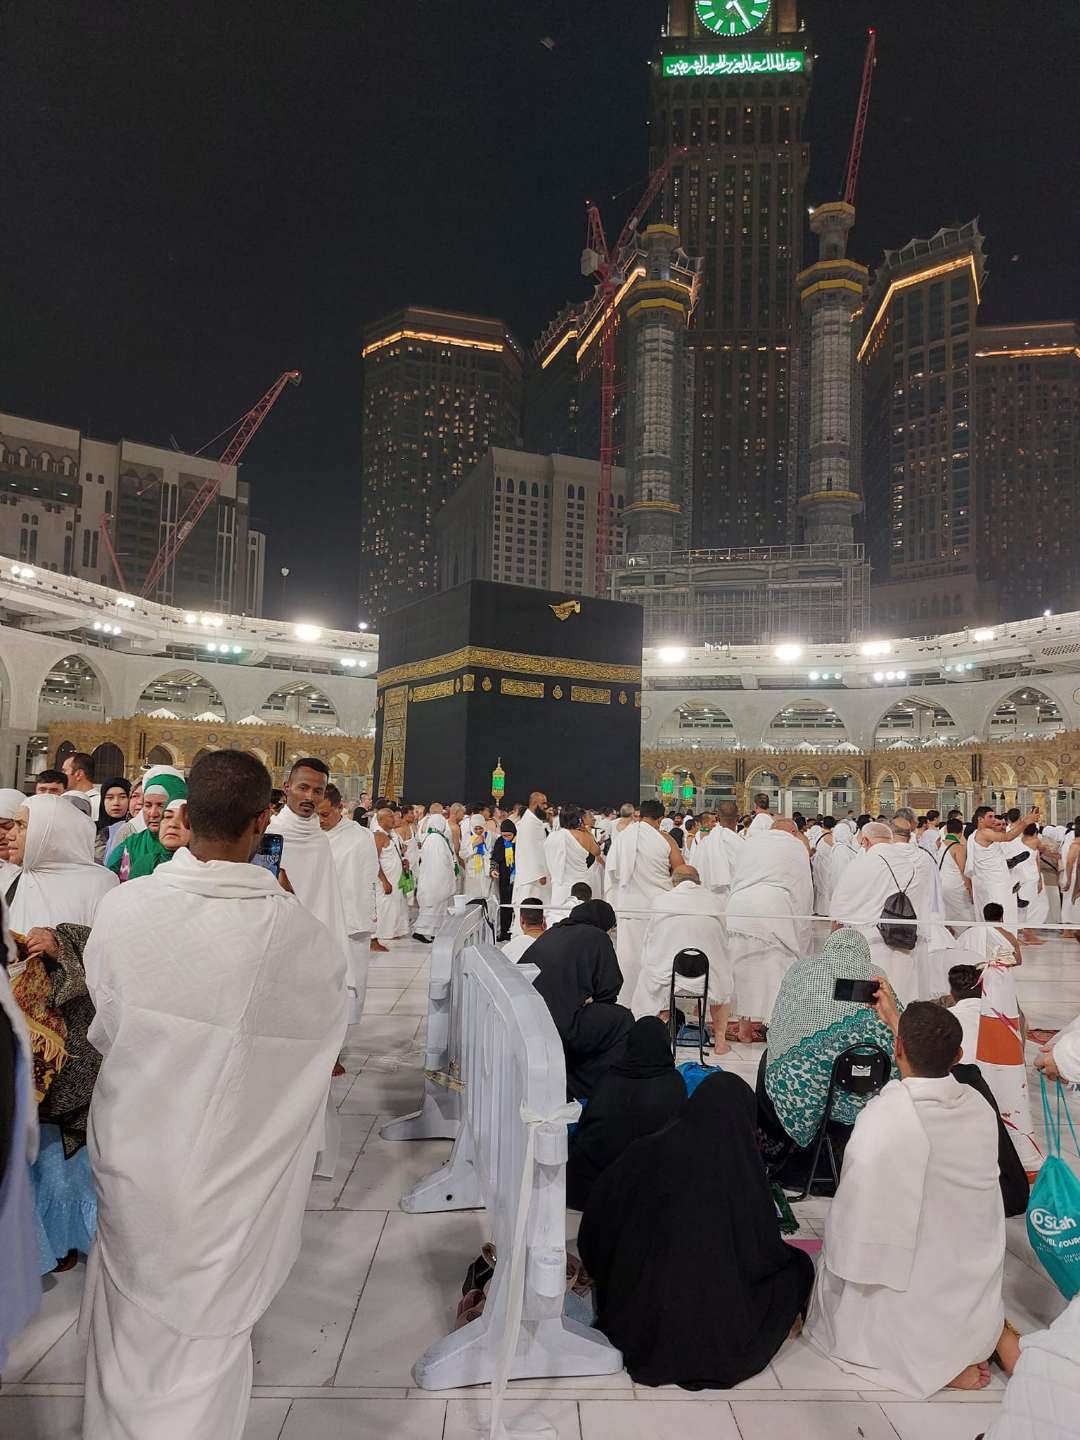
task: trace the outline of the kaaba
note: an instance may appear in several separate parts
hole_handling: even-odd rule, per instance
[[[390,613],[380,625],[375,772],[377,794],[428,804],[434,800],[485,803],[493,792],[493,772],[502,764],[507,805],[542,789],[553,803],[604,806],[637,800],[639,789],[643,611],[639,606],[475,579]]]

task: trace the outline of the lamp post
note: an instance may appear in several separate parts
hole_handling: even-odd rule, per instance
[[[285,619],[285,600],[286,584],[290,571],[289,567],[285,566],[280,568],[281,582],[281,618]]]

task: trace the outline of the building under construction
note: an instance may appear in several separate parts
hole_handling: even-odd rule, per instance
[[[868,601],[869,572],[861,544],[824,543],[735,549],[628,553],[611,573],[611,597],[640,604],[645,612],[645,643],[754,645],[782,639],[812,642],[842,642],[860,636],[864,628]]]
[[[250,522],[248,483],[238,478],[238,465],[124,439],[116,442],[95,439],[71,427],[0,414],[0,552],[38,568],[136,592],[152,581],[148,597],[165,604],[254,615],[262,614],[265,538]],[[212,498],[178,544],[173,539],[190,506],[209,486],[215,486]]]
[[[605,322],[613,327],[617,372],[625,382],[614,394],[611,422],[614,442],[626,474],[626,541],[642,548],[669,548],[686,543],[690,484],[692,371],[687,359],[687,325],[696,297],[701,262],[686,255],[673,228],[657,224],[635,232],[620,256],[621,281],[609,306],[599,292],[584,303],[566,306],[538,339],[526,385],[524,430],[526,450],[599,459],[602,424],[601,342]]]

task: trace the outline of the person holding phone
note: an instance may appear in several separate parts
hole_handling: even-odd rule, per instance
[[[891,1054],[894,1036],[872,1007],[877,989],[868,941],[856,930],[844,927],[832,933],[820,954],[797,961],[785,974],[769,1023],[768,1045],[760,1066],[757,1086],[759,1126],[766,1144],[766,1158],[783,1184],[802,1183],[809,1160],[809,1152],[824,1113],[833,1063],[837,1055],[852,1045],[877,1044]],[[866,1099],[845,1092],[834,1097],[833,1115],[840,1135],[850,1131]]]
[[[333,1067],[346,1027],[345,963],[334,937],[263,869],[249,863],[270,818],[271,775],[253,755],[228,750],[206,755],[191,770],[186,810],[191,842],[140,884],[116,887],[101,901],[85,952],[86,979],[96,1010],[88,1040],[102,1058],[91,1107],[87,1141],[98,1195],[98,1240],[88,1264],[81,1324],[87,1336],[84,1434],[96,1436],[186,1436],[241,1440],[252,1393],[251,1330],[284,1284],[300,1247],[301,1228]]]

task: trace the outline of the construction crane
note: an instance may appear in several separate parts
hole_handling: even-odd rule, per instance
[[[151,563],[140,593],[143,598],[149,597],[159,581],[193,532],[196,525],[221,490],[221,476],[205,480],[173,527],[166,541]],[[233,465],[237,463],[286,386],[301,384],[301,371],[293,370],[282,374],[251,410],[246,413],[218,461],[220,465]],[[99,529],[109,554],[121,589],[127,587],[108,528],[109,516],[103,516],[99,524]]]
[[[615,454],[614,431],[616,310],[615,299],[626,278],[627,248],[677,159],[686,153],[686,146],[670,152],[650,177],[644,193],[624,224],[614,247],[609,248],[598,206],[587,201],[587,245],[582,255],[581,273],[596,280],[596,298],[599,304],[601,401],[600,432],[600,477],[597,526],[596,577],[599,587],[609,562],[611,507]]]
[[[874,66],[876,62],[876,31],[871,28],[868,32],[868,41],[864,64],[858,109],[848,159],[843,197],[844,203],[853,206],[859,173],[864,138],[867,121]]]

